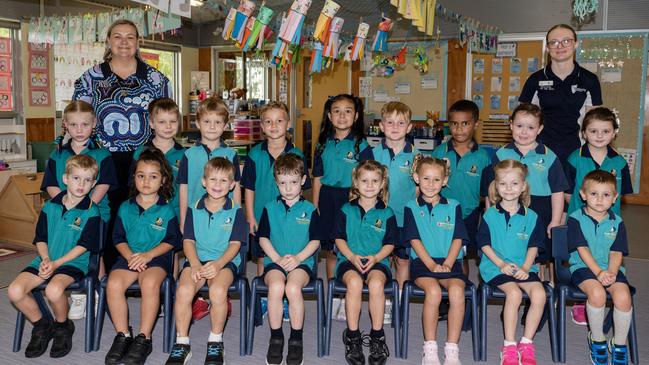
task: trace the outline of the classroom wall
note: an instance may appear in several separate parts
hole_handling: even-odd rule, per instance
[[[50,94],[52,99],[49,107],[31,107],[29,102],[28,77],[29,67],[28,46],[28,42],[24,41],[28,38],[28,23],[23,22],[21,25],[21,64],[23,77],[22,78],[22,91],[24,118],[55,118],[55,103],[53,99],[54,95],[54,81],[53,52],[50,51],[49,69],[50,73]]]
[[[195,71],[199,70],[199,49],[197,48],[181,46],[180,58],[181,72],[180,98],[182,105],[181,113],[186,116],[189,112],[189,94],[191,86],[191,71]]]

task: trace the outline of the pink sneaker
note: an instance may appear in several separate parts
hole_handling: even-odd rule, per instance
[[[571,315],[572,313],[572,320],[574,324],[585,326],[587,325],[586,307],[585,304],[581,303],[577,303],[572,306]]]
[[[501,347],[501,360],[500,365],[520,365],[517,347],[516,345],[510,345]]]
[[[517,346],[520,358],[520,365],[536,365],[537,363],[535,357],[535,348],[534,344],[530,343],[519,343]]]

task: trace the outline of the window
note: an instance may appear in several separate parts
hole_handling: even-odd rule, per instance
[[[0,113],[6,112],[15,113],[18,109],[15,96],[19,95],[18,78],[16,67],[18,56],[16,53],[17,45],[18,29],[0,26]]]
[[[214,50],[215,82],[215,89],[221,96],[225,92],[237,87],[241,87],[247,89],[246,98],[265,100],[269,98],[269,73],[267,65],[268,61],[265,55],[244,55],[239,51],[224,51]],[[246,66],[244,68],[244,59]]]
[[[143,60],[153,67],[157,69],[169,79],[172,86],[174,100],[179,103],[181,99],[180,94],[178,71],[179,65],[178,67],[179,52],[170,50],[165,50],[154,48],[147,48],[149,47],[139,50]]]

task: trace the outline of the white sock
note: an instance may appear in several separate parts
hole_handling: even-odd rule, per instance
[[[619,346],[626,345],[627,339],[628,334],[631,322],[632,314],[632,309],[627,312],[621,311],[614,307],[613,312],[613,319],[615,328],[614,337],[614,343]]]
[[[208,342],[223,342],[223,333],[215,334],[212,332],[210,332],[210,334],[208,338]]]
[[[605,314],[605,307],[596,307],[592,306],[588,301],[586,305],[588,320],[591,333],[592,340],[599,342],[606,341],[606,337],[603,331],[603,325]]]
[[[521,337],[520,343],[527,344],[532,344],[533,342],[532,340],[525,337]]]
[[[510,345],[516,346],[517,344],[514,340],[513,342],[511,341],[504,340],[504,346],[512,346]]]
[[[424,341],[424,346],[429,345],[431,345],[435,348],[433,349],[437,349],[438,346],[436,341],[434,340],[430,340],[432,341]]]
[[[177,344],[189,345],[190,343],[189,337],[188,336],[184,337],[180,336],[177,336],[176,341]]]
[[[452,343],[446,342],[445,344],[445,348],[456,348],[456,349],[458,348],[458,344],[456,343]]]
[[[125,332],[127,333],[123,333],[126,338],[130,338],[131,336],[130,331]]]

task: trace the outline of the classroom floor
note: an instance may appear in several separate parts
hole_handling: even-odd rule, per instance
[[[631,282],[636,286],[635,308],[641,364],[649,360],[649,323],[645,320],[649,315],[649,282],[644,280],[649,274],[649,250],[643,227],[649,216],[649,207],[625,206],[623,212],[629,234],[631,255],[625,262]],[[99,352],[83,353],[83,320],[75,321],[76,329],[73,351],[64,359],[50,359],[47,353],[40,358],[28,361],[24,356],[24,348],[29,340],[31,325],[27,324],[23,336],[23,352],[11,353],[16,310],[8,303],[6,285],[3,280],[0,291],[0,332],[5,333],[0,339],[0,364],[59,364],[74,365],[101,364],[114,336],[111,320],[106,319]],[[333,321],[330,356],[321,358],[316,357],[315,301],[307,301],[304,334],[305,364],[344,364],[344,349],[341,339],[341,334],[346,325],[342,322]],[[249,357],[238,357],[239,312],[237,300],[233,300],[233,312],[226,329],[225,343],[226,361],[229,365],[244,364],[263,364],[270,334],[266,320],[263,326],[256,329],[253,355]],[[498,349],[502,342],[502,327],[499,320],[500,306],[492,303],[489,307],[487,362],[474,362],[472,357],[470,332],[463,333],[460,343],[460,357],[463,364],[499,364]],[[388,364],[419,364],[422,341],[421,328],[421,304],[411,304],[410,334],[407,360],[390,358]],[[567,328],[567,364],[590,364],[587,353],[586,329],[569,322]],[[209,319],[205,318],[193,325],[191,332],[193,357],[189,364],[201,364],[205,355],[207,336],[209,332]],[[538,364],[552,364],[547,325],[535,337]],[[149,356],[148,364],[164,364],[168,355],[162,352],[162,323],[158,322],[154,331],[154,352]],[[0,278],[14,277],[33,256],[24,256],[3,262],[0,266]],[[137,329],[137,319],[139,315],[139,299],[130,299],[132,325]],[[369,320],[365,301],[361,321],[361,330],[369,331]],[[438,341],[441,347],[446,337],[446,322],[440,322]],[[388,348],[393,353],[393,333],[391,327],[385,326]],[[248,276],[254,276],[254,265],[249,265]],[[286,323],[284,329],[287,338],[290,330]],[[321,272],[324,272],[324,264],[321,259]],[[475,269],[471,276],[475,282]]]

